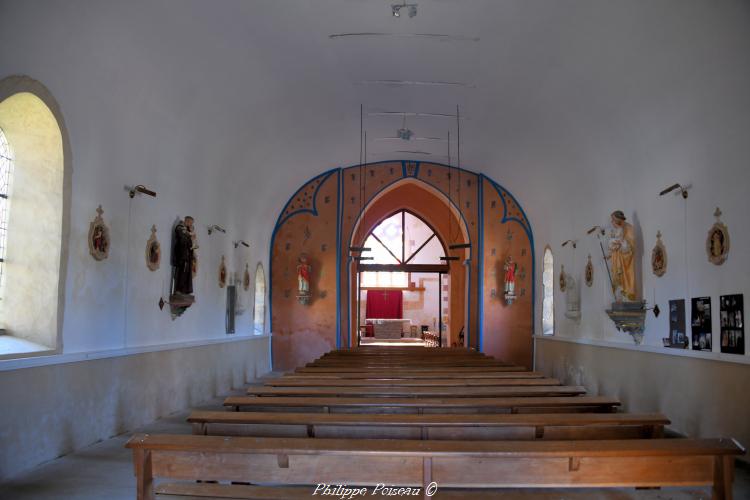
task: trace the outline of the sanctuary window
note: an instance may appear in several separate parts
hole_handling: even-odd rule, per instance
[[[4,276],[8,225],[9,221],[10,195],[10,188],[13,169],[13,161],[11,149],[3,130],[0,127],[0,301],[3,297],[4,287]]]
[[[544,252],[543,261],[542,285],[543,291],[542,324],[543,335],[554,335],[554,273],[553,256],[550,248],[546,247]]]
[[[265,328],[265,291],[266,285],[265,280],[265,276],[262,265],[260,262],[257,266],[255,276],[254,299],[254,335],[263,335]]]

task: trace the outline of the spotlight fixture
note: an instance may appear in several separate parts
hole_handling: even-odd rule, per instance
[[[409,141],[413,135],[413,131],[407,128],[399,128],[396,133],[398,138],[402,139],[403,140]]]
[[[688,199],[688,186],[683,186],[679,183],[675,183],[661,191],[658,195],[662,196],[671,192],[675,190],[679,190],[681,195],[684,199]]]
[[[360,261],[374,260],[374,257],[362,257],[356,256],[358,257],[353,257],[352,256],[353,260]]]
[[[152,197],[156,197],[156,192],[148,188],[141,184],[139,184],[129,189],[129,197],[134,198],[136,193],[144,194]]]
[[[456,261],[460,260],[460,258],[456,256],[440,256],[439,258],[440,260],[449,261]]]
[[[217,231],[222,233],[226,233],[226,230],[222,227],[216,224],[208,226],[208,234],[210,235],[214,232],[212,231]]]
[[[572,240],[570,239],[563,242],[561,246],[564,247],[569,243],[571,243],[573,248],[577,248],[577,240]]]
[[[409,17],[412,18],[417,15],[417,3],[410,4],[406,4],[406,0],[401,4],[391,4],[392,9],[392,13],[393,17],[401,17],[401,9],[406,8]]]
[[[458,244],[453,244],[449,245],[449,249],[453,250],[454,249],[460,249],[471,248],[471,244],[469,243],[456,243]]]
[[[594,226],[586,232],[588,233],[586,234],[590,235],[594,233],[595,231],[599,230],[602,236],[603,235],[605,234],[605,229],[600,226],[596,225],[598,226]]]
[[[371,248],[367,247],[350,246],[349,249],[350,252],[366,252],[371,251]]]
[[[250,247],[249,243],[243,240],[238,240],[240,241],[235,241],[233,242],[234,246],[234,248],[238,248],[240,244],[248,248]]]

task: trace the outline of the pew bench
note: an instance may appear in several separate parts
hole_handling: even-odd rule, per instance
[[[265,381],[264,385],[274,387],[317,387],[321,386],[350,387],[427,387],[431,386],[444,387],[508,386],[557,386],[562,385],[559,379],[539,377],[526,377],[512,378],[508,377],[496,378],[463,379],[459,378],[449,379],[436,379],[432,378],[424,379],[340,379],[309,377],[279,377]]]
[[[517,397],[449,398],[428,398],[364,397],[278,397],[230,396],[224,400],[224,406],[232,408],[236,411],[279,411],[280,407],[287,411],[319,412],[328,413],[341,412],[354,413],[530,413],[613,412],[620,404],[618,399],[602,396]]]
[[[732,439],[646,439],[598,441],[447,441],[269,438],[139,434],[132,437],[125,446],[133,450],[138,500],[155,499],[155,480],[242,482],[260,486],[310,485],[309,495],[319,483],[372,487],[380,483],[422,489],[423,498],[427,498],[426,489],[433,481],[439,488],[466,488],[477,492],[477,498],[485,498],[482,488],[575,487],[636,487],[711,486],[714,500],[731,499],[735,456],[743,454],[745,450]],[[220,484],[196,488],[224,489],[233,485]],[[168,486],[160,485],[160,492]]]
[[[236,436],[394,439],[506,440],[541,439],[555,440],[578,439],[610,439],[655,438],[663,437],[663,428],[671,422],[662,414],[581,413],[565,414],[478,414],[471,415],[441,414],[422,415],[404,414],[289,413],[265,412],[193,411],[187,419],[196,435],[229,435]]]
[[[292,387],[251,386],[246,390],[247,394],[265,398],[274,397],[302,397],[306,396],[315,397],[410,397],[414,398],[429,397],[462,398],[489,397],[522,397],[545,396],[574,396],[585,394],[585,389],[581,386],[561,386],[507,386],[467,387],[456,386],[450,387],[405,387],[401,386],[385,387],[346,387],[328,386],[306,387]]]

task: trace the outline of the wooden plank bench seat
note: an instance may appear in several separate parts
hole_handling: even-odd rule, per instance
[[[473,366],[463,366],[450,368],[442,366],[422,367],[418,368],[409,366],[401,366],[388,369],[378,368],[356,367],[300,367],[295,369],[295,373],[299,374],[318,373],[352,373],[361,374],[363,373],[381,375],[404,374],[413,374],[448,373],[452,374],[469,373],[513,372],[527,372],[527,368],[519,366],[485,366],[481,367]]]
[[[562,385],[558,379],[541,377],[537,378],[510,378],[506,377],[498,378],[463,379],[461,378],[445,379],[339,379],[308,377],[280,377],[266,380],[263,385],[277,387],[308,387],[325,386],[348,387],[426,387],[430,386],[447,387],[490,386],[557,386]]]
[[[546,378],[542,373],[530,371],[474,372],[462,372],[456,373],[451,371],[422,373],[422,372],[392,372],[382,374],[362,372],[322,373],[297,373],[293,372],[284,374],[277,379],[292,380],[304,380],[309,379],[326,380],[450,380],[479,379],[530,378]]]
[[[659,439],[559,441],[465,441],[274,438],[139,434],[132,437],[125,446],[133,451],[138,500],[153,500],[155,478],[189,481],[201,480],[246,482],[261,485],[309,485],[326,484],[369,485],[383,484],[425,488],[434,481],[440,487],[470,488],[475,489],[507,487],[627,487],[712,486],[714,500],[731,499],[734,458],[745,451],[732,439]]]
[[[232,396],[225,399],[224,406],[231,407],[237,411],[276,411],[280,408],[288,410],[330,413],[338,412],[383,413],[492,413],[503,412],[507,413],[592,412],[613,412],[620,404],[619,400],[613,398],[601,396],[523,397],[448,398],[344,397],[276,397]]]
[[[522,397],[545,396],[571,396],[585,394],[585,389],[581,386],[561,386],[500,386],[478,387],[340,387],[333,386],[321,387],[282,387],[252,386],[247,389],[247,394],[266,398],[271,397],[309,396],[316,397],[344,397],[348,396],[363,397],[450,397],[454,398],[481,397]]]
[[[186,420],[193,425],[193,434],[274,437],[370,438],[383,439],[459,439],[464,440],[531,439],[612,439],[662,437],[664,426],[671,423],[663,414],[578,413],[570,414],[484,414],[465,415],[447,414],[417,415],[322,413],[233,412],[223,411],[193,411]]]

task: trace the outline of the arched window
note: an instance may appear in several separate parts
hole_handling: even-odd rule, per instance
[[[543,291],[542,324],[542,331],[543,335],[554,335],[554,275],[553,256],[550,247],[546,247],[544,252],[543,261],[542,287]]]
[[[407,211],[403,210],[390,216],[378,224],[366,238],[364,246],[370,250],[362,254],[365,257],[372,257],[363,268],[372,264],[395,266],[396,268],[419,265],[441,265],[446,263],[439,258],[446,255],[445,249],[433,229],[420,218]],[[403,271],[394,271],[366,271],[362,273],[361,286],[366,287],[408,287],[408,273]]]
[[[262,265],[260,262],[257,266],[255,275],[254,302],[254,334],[259,335],[264,334],[265,324],[265,287],[266,289],[265,277]]]
[[[13,161],[10,146],[1,127],[0,129],[0,301],[3,297],[4,286],[4,272],[6,252],[7,232],[9,220],[10,190],[10,186],[13,167]]]

